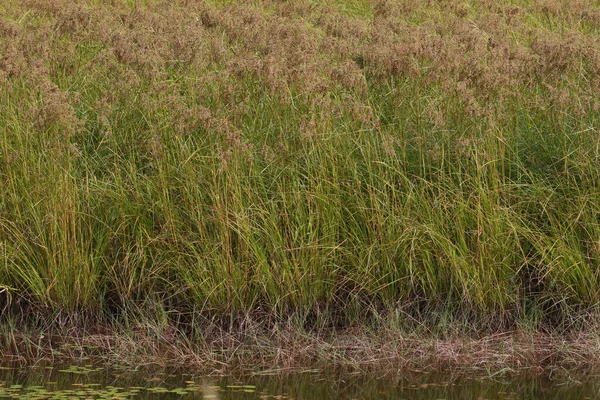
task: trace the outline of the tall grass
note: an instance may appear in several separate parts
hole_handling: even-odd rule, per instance
[[[0,282],[4,302],[41,313],[126,314],[126,310],[141,310],[163,319],[174,313],[200,313],[225,318],[250,312],[276,319],[298,316],[303,323],[355,324],[380,314],[402,328],[416,319],[434,325],[456,320],[483,329],[517,326],[569,327],[597,309],[600,287],[600,167],[599,113],[600,53],[597,46],[600,7],[592,2],[517,2],[509,7],[486,1],[454,1],[425,5],[420,2],[271,2],[211,4],[198,1],[125,3],[126,2],[6,1],[0,19]]]

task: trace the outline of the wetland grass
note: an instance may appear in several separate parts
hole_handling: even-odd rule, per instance
[[[151,344],[166,347],[174,359],[227,337],[256,330],[255,340],[273,346],[280,332],[297,331],[298,343],[318,341],[336,331],[422,336],[432,340],[510,332],[553,335],[583,334],[591,342],[597,329],[600,282],[600,117],[600,7],[596,1],[516,1],[507,6],[486,0],[433,2],[404,1],[279,1],[231,2],[209,1],[102,1],[28,0],[3,2],[0,8],[0,295],[3,322],[1,342],[6,354],[49,354],[50,337],[72,338],[79,344],[88,333],[108,353],[116,344],[115,332],[123,334],[121,345],[142,334],[150,354],[160,357]],[[276,361],[279,355],[258,352],[257,357]]]

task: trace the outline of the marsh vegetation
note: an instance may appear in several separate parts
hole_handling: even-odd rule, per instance
[[[597,1],[544,0],[499,2],[491,0],[399,1],[233,1],[5,0],[0,5],[0,298],[3,307],[1,345],[6,354],[33,354],[52,347],[53,337],[101,335],[117,331],[170,345],[183,338],[201,348],[216,336],[223,344],[242,331],[257,343],[291,342],[299,346],[286,353],[302,353],[300,344],[334,331],[442,337],[517,332],[555,334],[596,337],[600,284],[600,34],[600,6]],[[109,352],[120,342],[112,338],[93,343]],[[270,360],[289,359],[278,354],[262,354]]]

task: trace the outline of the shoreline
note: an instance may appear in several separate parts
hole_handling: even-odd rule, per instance
[[[393,374],[428,371],[464,375],[473,373],[492,376],[516,373],[535,376],[562,374],[589,375],[600,369],[600,337],[588,332],[575,332],[562,335],[537,332],[508,331],[476,337],[461,333],[450,337],[420,337],[414,333],[405,333],[384,329],[375,332],[351,328],[325,333],[302,333],[297,330],[285,329],[270,335],[265,332],[223,331],[201,339],[193,339],[172,327],[165,328],[160,332],[149,326],[125,332],[97,326],[92,333],[82,328],[68,328],[49,337],[33,331],[13,331],[9,346],[5,335],[0,353],[0,362],[24,365],[52,363],[74,363],[85,362],[110,366],[145,368],[188,368],[202,373],[217,374],[234,371],[256,374],[289,373],[311,370],[341,370],[359,373],[374,372],[386,374]]]

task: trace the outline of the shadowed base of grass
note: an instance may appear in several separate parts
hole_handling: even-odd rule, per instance
[[[380,322],[379,327],[353,326],[307,330],[297,326],[293,322],[269,324],[264,319],[247,315],[226,321],[199,315],[193,325],[155,322],[136,322],[132,325],[120,324],[92,323],[85,315],[67,317],[56,316],[54,320],[27,324],[6,318],[0,336],[0,361],[27,364],[45,362],[51,363],[83,361],[131,370],[146,367],[176,368],[180,367],[204,373],[229,373],[233,371],[258,374],[282,373],[317,369],[321,370],[340,369],[359,372],[394,374],[413,371],[446,372],[461,374],[473,373],[494,375],[512,373],[537,375],[548,374],[568,374],[587,375],[597,372],[600,366],[600,337],[593,330],[552,333],[520,329],[484,334],[464,331],[464,325],[455,329],[446,327],[435,332],[424,328],[402,331]]]

